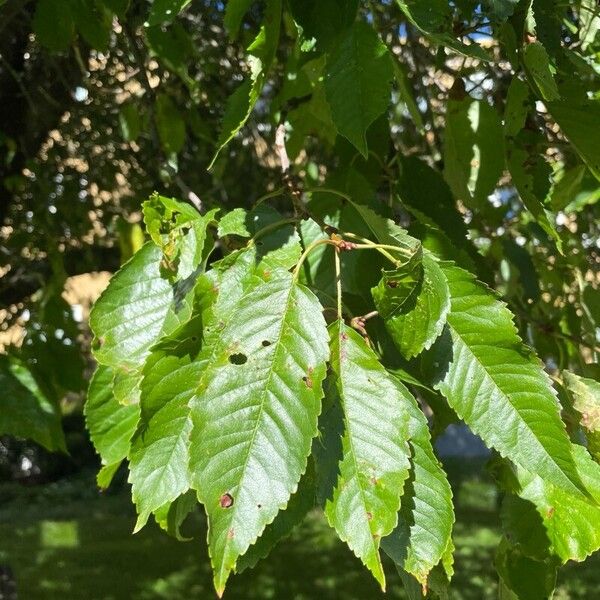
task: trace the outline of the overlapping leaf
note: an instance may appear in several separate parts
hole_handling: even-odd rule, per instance
[[[386,327],[400,352],[407,358],[411,358],[419,354],[425,349],[429,348],[442,332],[450,306],[450,300],[447,281],[442,270],[437,262],[430,253],[425,253],[421,260],[422,275],[414,284],[409,296],[405,302],[390,312],[382,312],[397,289],[388,285],[383,278],[378,288],[373,290],[373,295],[376,307],[384,319]]]
[[[409,431],[411,454],[411,470],[398,520],[398,524],[393,533],[382,541],[382,549],[389,555],[399,568],[415,577],[422,585],[426,585],[431,571],[441,562],[445,563],[444,568],[450,570],[452,546],[451,532],[455,518],[453,509],[451,488],[444,472],[433,451],[427,420],[414,399],[402,384],[398,384],[404,389],[404,410],[409,414]]]
[[[490,446],[523,467],[537,473],[541,478],[571,493],[582,495],[587,493],[575,466],[571,444],[559,414],[559,406],[548,376],[544,372],[540,363],[524,346],[518,336],[509,311],[494,295],[468,273],[457,267],[446,265],[444,269],[450,289],[451,301],[447,332],[438,340],[432,360],[435,385],[442,393],[459,416]]]
[[[565,370],[564,375],[566,385],[573,398],[573,405],[575,409],[581,416],[581,424],[585,431],[588,442],[588,448],[596,460],[600,460],[600,383],[591,379],[579,376]]]
[[[120,404],[113,394],[112,386],[114,373],[112,368],[104,365],[99,365],[91,380],[88,392],[88,397],[84,409],[87,427],[93,444],[101,459],[103,467],[118,466],[128,455],[131,440],[137,426],[140,412],[139,405],[134,404],[126,405]]]
[[[554,555],[564,563],[570,560],[581,561],[600,548],[600,530],[598,526],[600,519],[600,466],[592,460],[585,448],[577,445],[574,449],[575,464],[580,476],[593,498],[587,498],[572,494],[544,480],[538,475],[517,467],[515,472],[516,482],[511,490],[521,498],[504,504],[503,515],[508,532],[527,554],[538,558],[545,555]]]
[[[405,408],[408,391],[385,370],[374,353],[356,331],[339,321],[330,326],[332,353],[331,364],[335,377],[339,407],[343,414],[342,458],[339,464],[339,473],[335,475],[335,483],[325,504],[325,513],[330,524],[370,570],[381,586],[385,590],[385,578],[379,553],[380,539],[391,533],[396,524],[404,482],[408,475],[409,462],[408,433],[408,418]]]
[[[192,407],[193,429],[190,448],[192,480],[209,518],[209,547],[217,591],[221,593],[236,562],[288,502],[306,468],[307,457],[316,430],[328,354],[327,334],[319,303],[313,293],[295,282],[288,271],[273,270],[265,282],[257,280],[245,293],[227,322],[217,323],[212,342],[200,353],[199,361],[204,366]]]
[[[97,346],[94,352],[96,358],[100,363],[117,368],[134,369],[141,366],[148,355],[150,348],[164,331],[169,319],[174,296],[173,287],[161,276],[160,267],[162,252],[154,243],[148,242],[114,275],[106,289],[93,307],[90,317],[90,326],[96,337]]]

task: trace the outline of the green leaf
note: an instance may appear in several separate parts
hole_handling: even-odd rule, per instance
[[[378,311],[383,319],[388,319],[392,316],[401,312],[405,309],[405,305],[414,306],[414,298],[418,292],[418,287],[422,284],[424,271],[422,261],[422,252],[420,251],[414,254],[405,262],[392,270],[382,270],[382,277],[377,286],[372,288],[371,292]]]
[[[585,448],[578,446],[574,446],[574,455],[576,466],[581,479],[593,496],[593,500],[569,493],[525,469],[517,468],[514,474],[516,481],[511,484],[512,490],[525,502],[515,503],[506,507],[503,514],[510,533],[526,552],[536,557],[548,553],[557,556],[564,563],[570,560],[581,561],[600,548],[600,530],[598,526],[600,519],[600,466],[592,460]]]
[[[573,405],[575,409],[581,416],[581,424],[585,431],[588,442],[588,448],[596,460],[600,460],[600,383],[591,379],[576,375],[565,370],[563,373],[566,385],[574,400]]]
[[[245,554],[240,557],[236,565],[236,573],[240,573],[255,566],[260,560],[267,557],[275,546],[290,534],[294,528],[298,525],[315,505],[315,477],[313,463],[309,461],[307,471],[302,477],[298,486],[298,490],[292,495],[285,510],[278,513],[273,522],[266,527],[260,538],[251,546]]]
[[[129,454],[130,464],[129,481],[132,485],[132,495],[138,511],[138,519],[134,531],[139,531],[145,524],[150,514],[166,504],[174,501],[190,488],[189,459],[189,438],[192,426],[190,415],[190,401],[193,396],[202,373],[202,365],[195,360],[202,347],[203,315],[196,307],[194,317],[155,346],[144,367],[144,376],[141,386],[141,421]],[[212,291],[206,290],[205,302],[210,303]],[[211,286],[207,279],[206,286]]]
[[[172,100],[167,94],[160,94],[156,97],[155,114],[155,118],[158,134],[164,151],[168,154],[172,153],[177,154],[183,147],[186,137],[185,122],[181,114]]]
[[[225,7],[224,24],[228,32],[230,39],[235,39],[237,36],[243,19],[255,0],[228,0]]]
[[[101,458],[103,468],[119,465],[121,461],[127,457],[129,451],[131,439],[136,429],[140,413],[139,405],[135,404],[127,405],[120,404],[112,393],[112,382],[114,374],[113,368],[99,364],[90,382],[87,399],[84,409],[87,429],[90,433],[90,438],[97,452]]]
[[[402,386],[405,391],[405,410],[409,416],[409,433],[411,453],[411,472],[406,487],[396,529],[387,537],[382,540],[382,549],[389,555],[399,568],[414,576],[422,585],[426,585],[431,571],[442,561],[446,564],[445,569],[450,572],[451,552],[453,548],[451,536],[453,524],[455,519],[452,501],[452,492],[445,474],[433,451],[427,419],[409,392]]]
[[[519,0],[484,0],[484,7],[486,7],[486,12],[492,20],[499,21],[504,21],[513,15],[517,4],[519,3]]]
[[[380,311],[381,300],[375,293],[373,296],[377,309],[385,320],[385,324],[395,344],[405,358],[410,359],[429,348],[442,332],[450,306],[450,299],[447,281],[445,275],[437,262],[430,253],[425,253],[422,259],[423,273],[408,301],[400,308],[387,316]],[[396,291],[388,288],[384,292]]]
[[[61,450],[66,451],[65,442],[61,426],[61,415],[59,409],[44,394],[39,387],[30,371],[20,361],[0,354],[0,435],[6,434],[18,437],[31,439],[40,444],[51,451]]]
[[[294,20],[302,27],[304,39],[315,38],[322,48],[327,48],[343,32],[352,26],[355,20],[359,3],[358,0],[290,0],[290,6]]]
[[[511,81],[507,94],[506,105],[504,116],[504,127],[506,138],[515,137],[524,127],[530,107],[530,103],[529,98],[530,92],[527,84],[516,76]]]
[[[71,5],[72,15],[77,29],[83,39],[93,48],[97,50],[104,51],[108,49],[112,27],[112,16],[111,12],[99,3],[94,0],[75,0]],[[65,10],[62,6],[60,10]]]
[[[217,593],[222,594],[227,579],[237,560],[261,534],[265,528],[287,504],[305,470],[312,439],[316,433],[322,395],[321,384],[325,376],[328,354],[326,325],[317,298],[309,290],[294,282],[291,274],[282,270],[271,271],[266,282],[255,282],[243,296],[226,322],[218,323],[212,342],[201,353],[198,363],[203,365],[192,407],[193,430],[190,445],[193,485],[206,509],[209,522],[209,547]]]
[[[551,599],[556,585],[557,569],[556,562],[549,559],[539,561],[528,557],[503,538],[500,543],[495,560],[496,568],[500,576],[500,599],[505,600],[528,600],[534,598],[541,600]]]
[[[331,366],[335,375],[337,398],[343,419],[342,456],[334,487],[325,502],[325,514],[330,524],[373,574],[383,589],[385,589],[385,577],[379,553],[380,539],[391,533],[396,525],[403,485],[408,475],[409,459],[407,417],[405,407],[407,391],[381,364],[375,354],[357,332],[338,320],[330,326],[331,342]]]
[[[585,50],[593,43],[600,28],[600,12],[598,8],[596,0],[580,0],[580,7],[578,13],[580,27],[579,32],[579,37],[582,43],[582,49]]]
[[[544,231],[554,240],[559,251],[562,252],[562,241],[553,223],[554,219],[551,213],[545,209],[544,201],[550,190],[550,179],[551,169],[544,156],[536,152],[536,143],[542,143],[543,139],[539,133],[534,133],[527,130],[523,130],[509,142],[507,149],[507,164],[514,184],[524,205]]]
[[[189,541],[193,538],[187,538],[182,535],[180,530],[183,523],[190,513],[198,507],[198,503],[195,492],[189,489],[189,491],[171,502],[170,501],[154,512],[156,523],[171,536],[180,541]]]
[[[401,100],[403,101],[419,133],[424,133],[424,125],[421,113],[419,110],[413,91],[411,87],[408,75],[408,70],[404,64],[394,55],[392,55],[395,78],[397,83]]]
[[[444,157],[444,175],[456,198],[473,207],[483,207],[487,202],[487,198],[494,190],[499,179],[503,172],[505,163],[504,150],[504,138],[501,121],[496,110],[485,101],[479,101],[468,98],[462,100],[448,100],[445,130]]]
[[[271,65],[274,61],[279,40],[282,12],[282,0],[267,0],[264,21],[260,31],[248,50],[251,73],[249,78],[237,88],[228,100],[223,119],[216,151],[208,167],[210,171],[223,148],[234,138],[244,125],[249,117],[263,89]]]
[[[557,101],[548,103],[548,110],[556,121],[565,135],[596,178],[600,181],[600,146],[596,141],[596,136],[589,133],[596,131],[600,117],[600,100],[589,100],[578,104],[565,101]]]
[[[554,79],[548,55],[543,45],[537,41],[532,43],[527,44],[523,53],[523,61],[527,72],[534,84],[536,88],[541,94],[542,98],[546,101],[558,100],[560,96],[557,85]]]
[[[221,219],[218,226],[218,236],[221,238],[230,235],[236,235],[241,237],[248,238],[252,235],[248,228],[248,212],[243,208],[237,208],[225,214]]]
[[[387,109],[390,99],[393,70],[392,60],[387,49],[371,26],[363,22],[357,22],[344,34],[328,59],[325,77],[325,89],[333,120],[340,134],[347,138],[361,153],[364,157],[368,157],[366,133],[370,125]]]
[[[484,285],[477,282],[472,275],[457,267],[446,265],[444,271],[448,281],[451,297],[451,308],[448,318],[447,333],[438,340],[432,358],[435,387],[445,396],[453,409],[486,444],[514,462],[539,474],[544,480],[570,492],[581,495],[588,493],[577,472],[572,454],[572,447],[561,419],[556,394],[538,359],[523,345],[518,335],[509,310]]]
[[[39,0],[36,4],[32,25],[37,41],[50,50],[56,52],[68,49],[74,37],[74,27],[73,18],[68,5],[62,0]]]
[[[173,21],[177,16],[192,0],[154,0],[152,4],[148,21],[148,25],[151,26]]]
[[[122,104],[119,113],[119,122],[123,139],[128,142],[135,141],[141,132],[142,122],[139,110],[139,106],[136,106],[132,103]]]
[[[96,338],[95,358],[101,363],[116,368],[135,369],[141,366],[148,355],[150,348],[165,329],[172,327],[174,294],[172,287],[160,274],[161,251],[154,243],[150,242],[144,245],[112,278],[107,288],[96,302],[90,314],[90,326]]]
[[[449,3],[445,0],[396,0],[399,7],[411,23],[436,44],[446,46],[464,55],[487,61],[492,59],[485,50],[475,43],[468,45],[457,39],[452,32],[453,17]]]

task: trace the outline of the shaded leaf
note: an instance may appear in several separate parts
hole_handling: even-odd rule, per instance
[[[192,0],[153,0],[148,19],[148,25],[158,25],[167,22],[173,21],[177,16]]]
[[[353,144],[366,159],[368,153],[366,135],[367,129],[387,109],[390,99],[393,70],[392,61],[387,48],[370,25],[358,21],[343,36],[328,59],[325,77],[325,89],[333,120],[337,130]]]
[[[374,299],[376,307],[385,320],[385,324],[396,346],[405,358],[409,359],[419,354],[424,350],[429,348],[442,332],[450,306],[450,299],[447,281],[443,271],[430,253],[424,253],[422,260],[423,273],[409,300],[400,308],[387,316],[382,313],[380,307],[381,301],[378,296],[374,294]],[[384,291],[389,293],[389,288]]]
[[[20,361],[0,354],[0,435],[6,434],[23,438],[29,438],[40,444],[51,451],[61,450],[66,451],[65,442],[61,426],[61,417],[59,409],[43,394],[30,371]]]

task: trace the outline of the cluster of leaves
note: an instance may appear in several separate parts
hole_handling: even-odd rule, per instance
[[[410,388],[424,391],[431,404],[444,402],[498,453],[497,470],[509,493],[504,511],[509,533],[524,544],[502,544],[498,559],[499,571],[508,590],[520,586],[519,569],[535,567],[546,582],[561,561],[581,560],[600,547],[600,467],[583,448],[571,442],[561,418],[556,394],[539,360],[522,344],[506,306],[469,272],[436,256],[397,224],[341,193],[324,214],[310,204],[311,216],[284,219],[262,205],[249,212],[238,208],[219,219],[215,211],[202,215],[179,201],[153,196],[144,206],[145,224],[152,237],[113,278],[90,316],[99,368],[92,379],[86,411],[90,433],[104,464],[98,482],[105,487],[123,459],[129,460],[129,479],[139,516],[136,531],[153,515],[159,524],[179,537],[179,526],[198,501],[204,505],[209,524],[208,542],[217,592],[222,593],[230,572],[253,566],[316,505],[321,506],[329,523],[384,587],[380,547],[393,558],[404,578],[441,593],[452,574],[452,527],[454,518],[450,486],[432,448],[427,420]],[[574,409],[589,415],[594,409],[594,383],[570,374],[576,398]],[[406,362],[403,368],[392,368],[384,356],[391,343]],[[213,250],[222,247],[238,247],[206,267]],[[375,316],[384,327],[370,326]]]
[[[600,15],[595,1],[521,0],[401,0],[377,3],[354,0],[229,0],[225,7],[214,2],[87,0],[39,0],[31,6],[30,60],[17,79],[28,105],[36,99],[23,85],[35,64],[71,56],[78,67],[85,48],[87,101],[73,105],[53,141],[28,156],[16,133],[2,136],[9,176],[1,182],[14,198],[3,234],[9,276],[22,283],[34,261],[51,262],[52,280],[19,306],[32,312],[28,335],[33,342],[0,362],[1,395],[0,432],[33,438],[50,448],[61,448],[59,399],[82,384],[56,375],[54,345],[72,353],[78,332],[59,298],[69,251],[114,244],[116,216],[130,218],[139,198],[158,186],[199,203],[190,188],[201,191],[201,208],[156,194],[142,206],[148,241],[118,270],[90,316],[97,370],[92,379],[85,411],[90,434],[103,462],[97,481],[104,488],[125,459],[141,528],[151,516],[177,538],[184,518],[200,503],[207,512],[216,590],[221,594],[230,573],[254,566],[315,506],[384,587],[380,549],[392,558],[410,595],[444,596],[452,574],[453,507],[450,487],[431,443],[450,423],[464,421],[494,452],[492,467],[504,495],[502,518],[505,533],[496,561],[504,598],[551,597],[558,566],[569,560],[583,560],[600,547],[599,387],[600,299],[598,269],[600,147],[596,142],[600,112],[598,63]],[[80,216],[92,208],[104,228],[87,240],[90,223]],[[114,195],[99,202],[88,193],[93,182]],[[127,178],[129,190],[115,194],[115,173]],[[77,157],[87,160],[86,176],[72,164]],[[108,136],[86,135],[94,128],[107,126]],[[285,145],[273,135],[277,126],[287,132]],[[91,260],[82,269],[105,267]]]

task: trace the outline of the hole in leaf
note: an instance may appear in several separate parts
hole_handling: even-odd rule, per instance
[[[221,496],[219,501],[220,507],[225,509],[229,508],[233,505],[234,501],[233,497],[228,493],[226,493]]]
[[[386,285],[390,288],[394,288],[398,287],[398,282],[396,281],[388,281]]]
[[[271,345],[271,342],[267,340],[263,340],[261,343],[263,347],[267,347]]]
[[[242,365],[246,363],[247,361],[247,357],[245,354],[241,353],[236,353],[229,356],[229,362],[232,364],[238,365]]]

